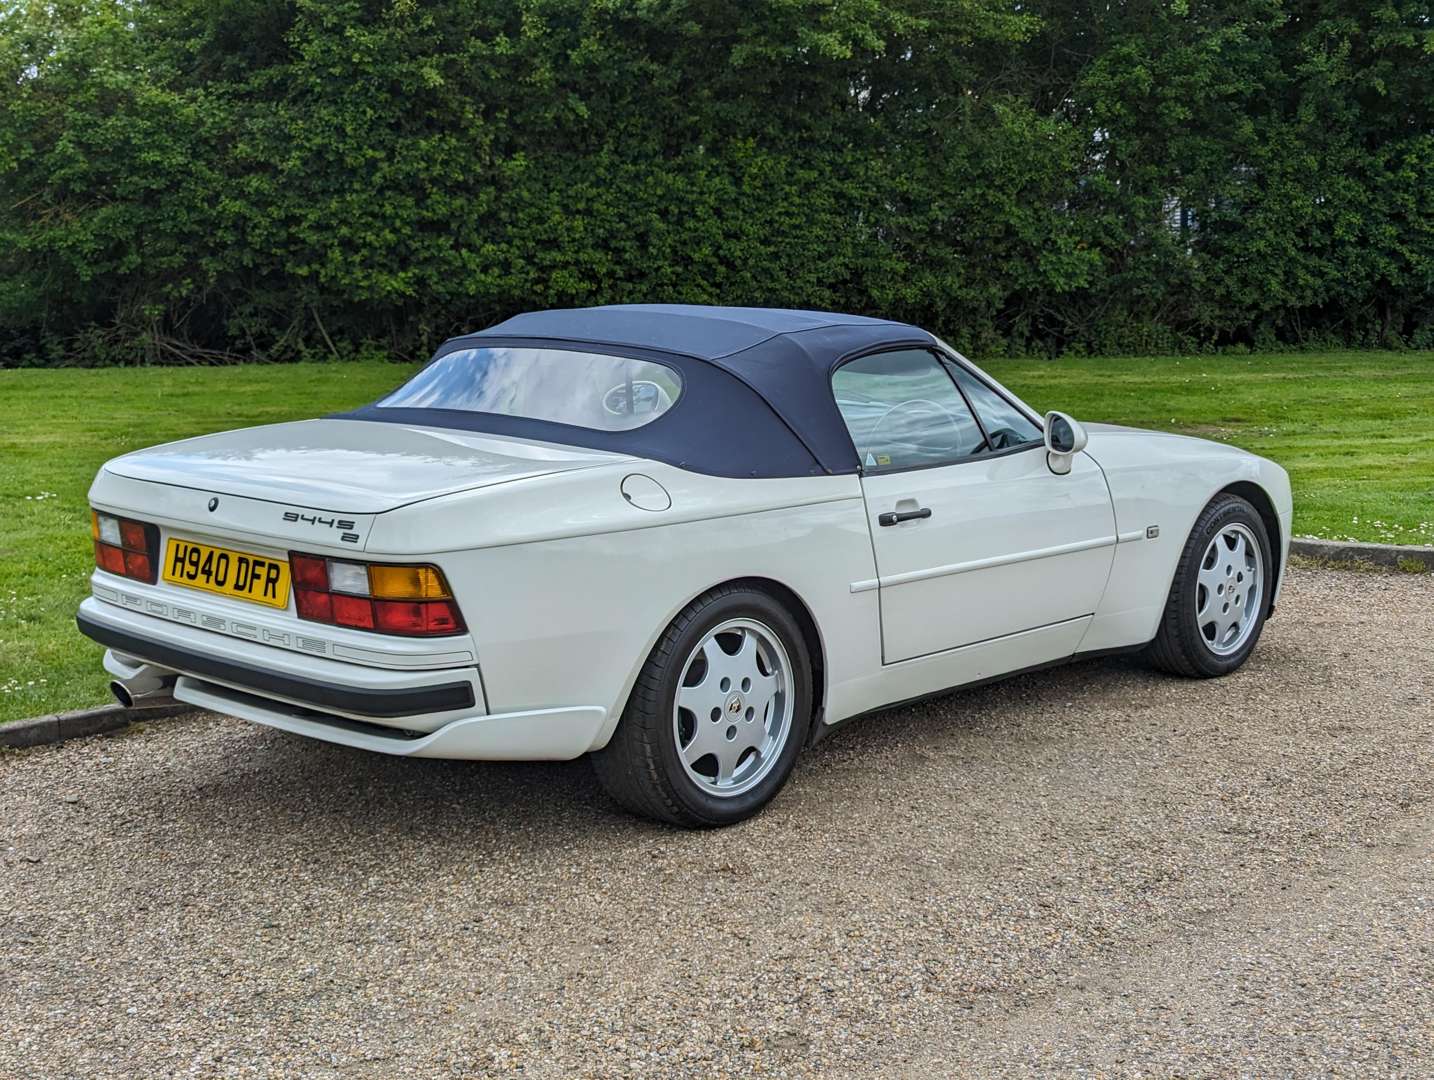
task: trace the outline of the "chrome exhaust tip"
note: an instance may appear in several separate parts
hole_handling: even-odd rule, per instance
[[[132,680],[117,679],[110,682],[109,689],[121,707],[128,709],[155,707],[171,705],[177,703],[172,695],[175,683],[175,676],[171,675],[164,678],[149,678],[143,677]]]

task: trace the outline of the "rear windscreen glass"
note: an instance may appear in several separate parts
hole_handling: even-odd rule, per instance
[[[681,395],[682,385],[678,372],[660,363],[632,358],[559,349],[519,347],[489,347],[459,350],[439,358],[377,404],[381,408],[427,408],[484,413],[547,421],[609,432],[632,430],[647,424],[669,410]]]

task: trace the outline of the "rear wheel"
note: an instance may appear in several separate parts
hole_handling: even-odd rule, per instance
[[[1195,523],[1180,558],[1159,630],[1147,653],[1154,664],[1170,672],[1193,677],[1214,677],[1232,672],[1243,664],[1259,639],[1268,609],[1269,591],[1273,585],[1273,566],[1269,537],[1261,516],[1247,500],[1225,493],[1210,502]]]
[[[785,783],[807,734],[811,709],[810,663],[803,636],[791,614],[771,595],[754,587],[722,586],[697,599],[667,628],[644,665],[623,716],[608,746],[592,755],[598,777],[613,799],[635,813],[683,826],[702,827],[730,824],[757,813]]]

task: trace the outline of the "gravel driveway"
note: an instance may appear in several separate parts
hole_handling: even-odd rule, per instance
[[[679,833],[621,816],[599,792],[586,764],[499,766],[388,760],[209,715],[156,723],[144,730],[0,757],[0,1069],[7,1076],[786,1076],[1430,1074],[1434,1067],[1434,577],[1294,570],[1280,612],[1245,670],[1220,682],[1179,681],[1119,659],[1078,664],[857,722],[802,760],[785,794],[760,818],[723,832]]]

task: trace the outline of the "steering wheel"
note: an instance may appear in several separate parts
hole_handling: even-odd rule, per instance
[[[896,412],[914,407],[941,414],[951,426],[953,437],[949,446],[943,449],[953,449],[960,441],[960,426],[956,418],[945,406],[929,399],[918,398],[904,401],[892,406],[886,410],[870,428],[867,438],[873,441],[882,426]],[[921,444],[908,444],[916,447]]]
[[[661,385],[649,380],[629,380],[611,387],[602,397],[602,405],[605,411],[614,416],[632,417],[665,411],[673,403],[670,395]]]
[[[1024,440],[1019,432],[1009,427],[991,428],[988,432],[988,439],[991,451],[998,451],[1023,444]]]

